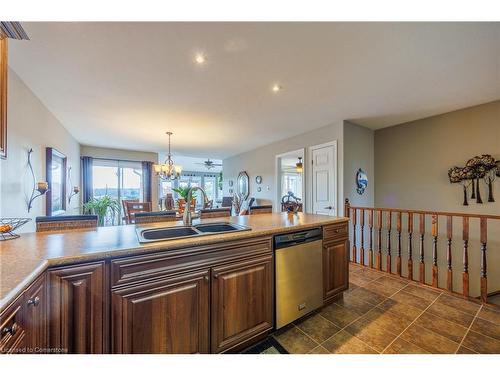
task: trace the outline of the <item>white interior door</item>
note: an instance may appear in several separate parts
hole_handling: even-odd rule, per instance
[[[337,216],[336,188],[337,184],[336,171],[336,143],[331,143],[312,147],[310,152],[312,163],[312,203],[313,213],[333,216]]]

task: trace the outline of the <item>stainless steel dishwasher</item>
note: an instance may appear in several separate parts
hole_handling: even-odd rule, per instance
[[[274,240],[275,250],[276,306],[276,329],[280,328],[293,321],[322,306],[323,298],[322,253],[322,233],[321,228],[275,236]]]

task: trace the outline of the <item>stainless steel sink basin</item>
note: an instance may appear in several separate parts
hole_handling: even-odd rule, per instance
[[[136,232],[140,243],[146,243],[150,242],[171,240],[184,238],[195,237],[218,234],[219,233],[226,233],[250,230],[250,228],[242,225],[226,222],[214,222],[216,223],[199,224],[191,226],[181,226],[158,228],[137,228]]]

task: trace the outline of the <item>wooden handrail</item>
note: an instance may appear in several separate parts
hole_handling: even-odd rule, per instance
[[[500,220],[500,216],[437,211],[393,208],[383,208],[352,206],[346,198],[345,205],[345,215],[351,219],[353,231],[351,261],[366,266],[387,272],[392,274],[392,257],[396,257],[396,269],[394,273],[401,277],[403,276],[402,250],[402,223],[403,215],[407,216],[407,230],[408,240],[407,251],[408,261],[407,266],[407,279],[414,280],[413,249],[413,233],[418,234],[419,250],[418,259],[419,265],[418,282],[426,284],[424,251],[426,224],[426,218],[430,218],[431,222],[432,249],[432,273],[431,286],[439,288],[439,278],[438,257],[444,260],[444,255],[439,255],[438,247],[440,243],[438,225],[440,216],[446,219],[446,287],[442,288],[454,293],[453,276],[452,252],[453,225],[462,223],[463,256],[462,285],[462,295],[469,298],[469,219],[479,219],[480,229],[480,286],[480,298],[482,302],[487,302],[488,295],[487,288],[487,242],[488,220]],[[396,219],[396,249],[392,253],[391,244],[392,220],[393,212]],[[368,236],[369,242],[365,244],[365,215],[368,215]],[[384,243],[385,245],[385,270],[382,266],[382,249]],[[377,235],[377,243],[374,250],[373,236],[374,226]],[[386,232],[386,241],[381,240]],[[454,217],[462,218],[458,222]],[[359,245],[357,232],[359,228]],[[366,245],[369,251],[365,254]],[[418,226],[414,223],[418,218]],[[366,255],[369,259],[366,263]]]

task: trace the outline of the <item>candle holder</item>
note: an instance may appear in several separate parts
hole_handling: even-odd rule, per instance
[[[68,197],[68,204],[72,203],[71,202],[71,199],[80,192],[80,188],[77,186],[73,186],[72,190]],[[71,165],[68,169],[68,180],[70,187],[72,183],[71,178],[71,174],[72,168]]]
[[[33,151],[31,147],[28,153],[28,166],[31,172],[32,177],[33,181],[33,186],[31,196],[28,203],[28,212],[30,212],[34,200],[39,197],[45,194],[49,190],[48,187],[48,183],[44,181],[43,181],[36,182],[36,180],[34,172],[31,161],[31,155]]]

